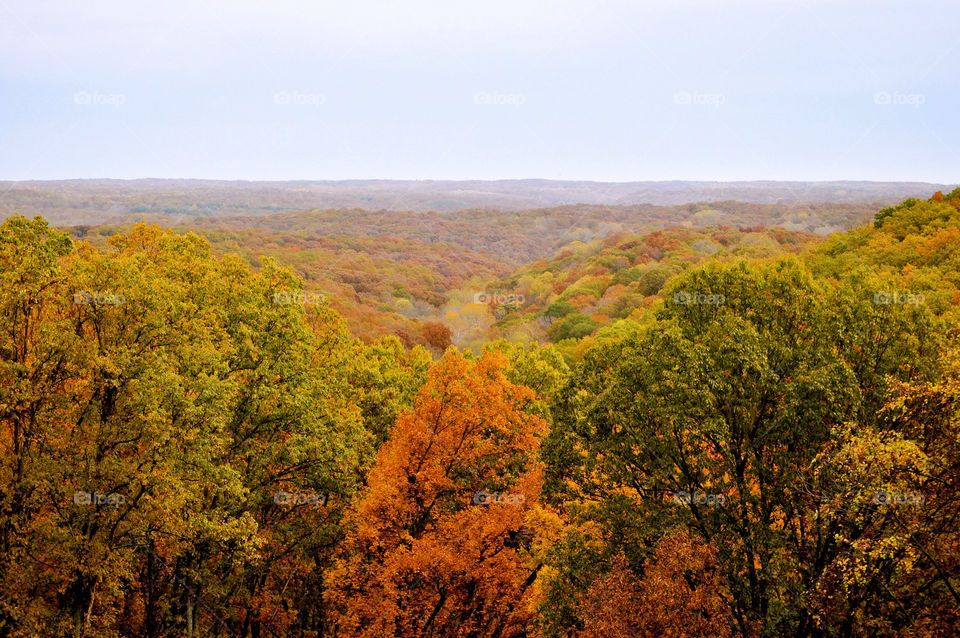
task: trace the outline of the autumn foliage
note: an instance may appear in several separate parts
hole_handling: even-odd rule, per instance
[[[624,638],[631,637],[658,638],[682,638],[688,636],[715,636],[719,638],[731,635],[731,618],[714,547],[686,531],[680,531],[667,535],[658,542],[651,557],[642,568],[642,577],[638,577],[622,555],[617,556],[608,572],[598,578],[583,597],[584,630],[579,634],[584,638]]]
[[[380,449],[364,495],[347,516],[355,532],[344,546],[327,582],[338,610],[336,624],[341,636],[422,636],[523,635],[531,617],[528,603],[530,587],[541,565],[536,564],[528,546],[536,533],[529,527],[528,514],[538,502],[540,480],[536,449],[547,423],[527,410],[534,396],[529,389],[509,383],[504,376],[505,358],[493,352],[473,361],[451,352],[433,368],[411,411],[401,415],[389,441]]]
[[[354,335],[330,302],[270,257],[254,262],[216,250],[202,237],[140,224],[95,243],[73,239],[42,220],[13,216],[0,224],[0,638],[161,636],[528,638],[955,635],[960,618],[960,191],[913,200],[877,212],[873,224],[823,238],[776,228],[665,229],[578,242],[501,280],[435,294],[448,306],[444,315],[385,328],[386,336]],[[427,298],[346,273],[407,313]]]

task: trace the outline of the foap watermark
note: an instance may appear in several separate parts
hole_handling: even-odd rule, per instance
[[[319,107],[326,103],[326,97],[323,93],[312,92],[290,91],[280,91],[273,94],[273,101],[275,105],[284,106],[304,106]]]
[[[509,493],[504,493],[480,491],[474,494],[472,498],[473,505],[512,505],[519,508],[525,501],[525,497],[523,494]]]
[[[492,293],[488,292],[479,292],[474,295],[474,302],[479,304],[490,305],[506,305],[521,306],[525,301],[525,297],[521,294],[507,294],[496,292]]]
[[[879,491],[874,494],[873,500],[874,504],[883,505],[909,505],[918,507],[925,502],[925,498],[923,494],[917,493],[906,494],[897,492]]]
[[[914,93],[902,93],[898,91],[891,92],[881,91],[874,94],[874,103],[878,105],[911,106],[917,109],[926,102],[926,98],[924,94]]]
[[[290,292],[284,291],[274,292],[272,299],[274,304],[283,305],[289,305],[293,304],[302,305],[320,305],[325,299],[325,295],[318,293]]]
[[[680,491],[673,494],[673,499],[674,503],[684,505],[701,505],[716,506],[723,505],[727,498],[722,494],[708,494],[700,492],[691,493],[686,491]]]
[[[718,93],[702,93],[695,91],[690,91],[682,90],[676,92],[673,97],[674,104],[683,106],[690,105],[712,106],[717,109],[727,101],[725,95]]]
[[[126,103],[126,95],[117,93],[102,93],[98,91],[78,91],[73,96],[73,104],[81,106],[110,106],[117,108]]]
[[[873,299],[874,304],[881,305],[888,305],[892,304],[905,305],[913,305],[918,306],[925,303],[925,298],[923,294],[916,294],[907,292],[885,291],[879,291],[874,294]]]
[[[496,91],[481,91],[474,94],[473,100],[475,105],[511,106],[518,108],[526,102],[526,96],[518,93],[503,93]]]
[[[699,292],[690,292],[682,290],[674,294],[673,299],[674,303],[682,305],[713,305],[718,307],[725,304],[725,296],[721,294],[706,294]]]
[[[119,507],[125,503],[126,499],[124,495],[113,493],[106,494],[98,492],[91,493],[84,491],[76,491],[73,496],[73,501],[75,505],[82,506],[96,506],[103,505]]]
[[[305,505],[319,507],[326,505],[327,496],[313,493],[300,493],[294,492],[278,491],[273,494],[273,500],[275,504],[284,507],[291,507]]]
[[[126,302],[125,296],[120,293],[115,293],[104,291],[79,291],[73,294],[73,303],[79,305],[120,305]]]
[[[474,295],[474,302],[478,304],[491,306],[494,315],[498,320],[504,318],[510,310],[519,308],[525,303],[525,297],[521,294],[509,294],[499,293],[479,292]]]

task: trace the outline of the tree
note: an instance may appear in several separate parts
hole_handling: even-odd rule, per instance
[[[820,498],[809,515],[831,521],[829,541],[842,549],[810,590],[824,620],[839,633],[862,632],[925,636],[949,635],[960,622],[958,576],[960,572],[960,458],[957,442],[960,436],[960,353],[955,342],[945,352],[944,375],[935,381],[899,384],[874,427],[844,429],[816,461],[812,484]]]
[[[744,262],[712,264],[689,271],[670,284],[656,317],[632,336],[603,345],[588,353],[555,411],[556,421],[544,450],[548,494],[580,524],[595,520],[631,559],[669,524],[696,533],[715,546],[730,592],[730,611],[740,631],[813,632],[821,629],[803,594],[843,549],[815,539],[830,532],[832,521],[809,517],[805,489],[811,465],[833,436],[833,426],[852,421],[873,424],[891,383],[886,378],[927,379],[936,365],[921,354],[936,351],[935,330],[924,309],[875,305],[871,289],[831,289],[816,282],[796,259],[747,266]]]
[[[391,437],[381,449],[365,490],[350,512],[353,532],[347,539],[327,583],[337,604],[335,626],[339,636],[414,636],[523,635],[530,620],[529,589],[541,568],[532,549],[531,512],[536,510],[540,478],[535,452],[546,422],[528,411],[534,396],[530,390],[510,383],[504,376],[506,361],[499,353],[488,352],[474,362],[451,350],[432,370],[411,411],[400,415]]]
[[[396,336],[381,338],[369,345],[356,343],[353,348],[355,363],[351,375],[351,384],[360,394],[359,401],[365,426],[374,436],[377,449],[387,439],[398,415],[412,406],[415,396],[426,381],[428,369],[432,360],[429,353],[421,346],[407,350]]]
[[[347,378],[349,339],[323,309],[311,316],[280,293],[298,292],[300,282],[268,261],[256,275],[237,258],[214,259],[205,240],[141,226],[111,238],[111,249],[101,252],[84,243],[77,246],[42,222],[13,218],[0,226],[0,276],[7,281],[0,298],[6,312],[0,339],[0,438],[3,442],[3,508],[0,512],[0,626],[6,635],[153,635],[282,630],[297,619],[279,584],[295,576],[306,581],[332,543],[340,510],[360,481],[370,447]],[[325,496],[328,508],[279,508],[273,494],[281,489]]]
[[[451,329],[441,322],[433,321],[425,321],[423,325],[423,331],[424,337],[427,343],[435,352],[442,353],[452,344],[452,334]]]
[[[630,637],[665,638],[682,638],[688,636],[714,636],[720,638],[732,635],[732,622],[714,547],[684,530],[667,536],[657,543],[652,557],[644,564],[641,577],[636,575],[622,554],[616,557],[609,572],[594,581],[583,599],[584,629],[577,634],[583,638],[626,638]]]
[[[556,341],[560,341],[566,339],[580,339],[592,333],[600,324],[587,316],[574,312],[560,319],[553,324],[548,331],[551,340]]]

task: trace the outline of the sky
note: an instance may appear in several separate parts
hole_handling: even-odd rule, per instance
[[[886,0],[630,0],[531,0],[286,1],[0,0],[0,179],[132,178],[151,177],[227,179],[580,179],[610,181],[672,180],[831,179],[956,182],[960,173],[960,1]]]

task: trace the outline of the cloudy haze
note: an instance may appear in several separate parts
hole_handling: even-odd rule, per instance
[[[412,2],[194,2],[0,2],[0,179],[44,179],[82,177],[193,177],[227,179],[463,178],[484,179],[533,177],[622,181],[668,179],[862,179],[955,182],[960,163],[958,2],[839,1],[775,2],[418,1]]]

